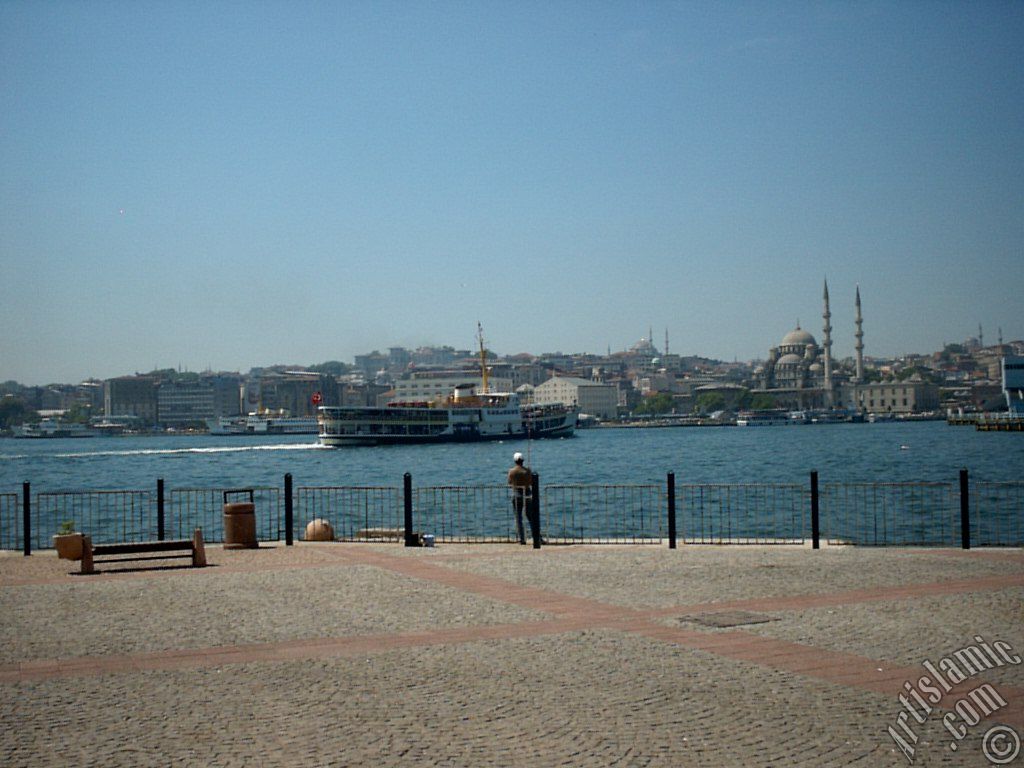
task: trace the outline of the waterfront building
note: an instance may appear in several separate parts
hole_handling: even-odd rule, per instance
[[[577,407],[581,413],[604,419],[616,418],[619,401],[618,389],[613,385],[597,381],[573,377],[564,377],[556,376],[534,388],[533,402],[539,404],[563,404]]]
[[[266,372],[256,381],[258,407],[252,408],[253,390],[251,381],[247,393],[249,411],[260,410],[282,412],[294,417],[315,416],[317,405],[313,403],[313,395],[319,393],[322,399],[320,404],[337,405],[338,389],[333,377],[315,372],[305,371],[287,371],[283,372]]]
[[[938,385],[924,381],[918,374],[903,381],[894,380],[850,385],[843,394],[851,407],[870,414],[907,414],[938,409],[940,404]]]
[[[1024,357],[1012,356],[1005,356],[1002,360],[1002,386],[1008,409],[1012,415],[1024,417]]]
[[[241,376],[229,374],[204,374],[199,379],[191,378],[160,382],[157,391],[157,421],[164,427],[202,426],[211,419],[241,415]]]
[[[134,416],[143,424],[151,425],[157,423],[158,411],[157,394],[158,382],[155,378],[148,376],[126,376],[105,380],[104,385],[104,415],[108,417],[117,416]]]
[[[204,425],[207,419],[215,418],[215,392],[211,382],[199,380],[200,381],[174,381],[161,383],[157,391],[157,420],[163,427],[183,427]]]

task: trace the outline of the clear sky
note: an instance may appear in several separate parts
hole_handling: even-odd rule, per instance
[[[478,319],[497,353],[622,350],[653,329],[658,347],[669,329],[672,352],[741,360],[764,356],[798,320],[821,340],[821,281],[829,278],[836,355],[853,354],[854,287],[861,285],[867,355],[927,352],[976,334],[980,322],[987,342],[1024,338],[1024,8],[1021,2],[407,2],[5,2],[0,3],[0,378],[38,384],[170,367],[243,371],[254,365],[315,363],[394,345],[472,347]]]

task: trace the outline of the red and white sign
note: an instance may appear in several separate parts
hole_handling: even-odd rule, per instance
[[[316,392],[312,394],[311,400],[314,405],[319,405],[322,401],[322,396],[320,392]]]

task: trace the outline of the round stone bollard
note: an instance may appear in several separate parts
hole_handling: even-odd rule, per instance
[[[321,518],[317,518],[310,521],[306,526],[304,540],[309,541],[334,541],[334,530],[329,521]]]

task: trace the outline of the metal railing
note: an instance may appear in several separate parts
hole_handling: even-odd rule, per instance
[[[21,549],[21,539],[20,535],[22,510],[20,494],[15,493],[0,493],[0,549],[5,550]]]
[[[959,493],[952,483],[825,483],[822,488],[821,498],[823,535],[830,544],[917,546],[958,546],[960,542]]]
[[[154,492],[145,490],[97,490],[93,491],[71,491],[41,492],[36,495],[33,508],[32,544],[34,548],[44,548],[52,546],[50,538],[65,521],[72,521],[77,531],[89,533],[94,543],[127,542],[138,542],[157,538],[157,518]]]
[[[819,483],[812,471],[810,487],[794,484],[676,484],[672,473],[665,485],[600,485],[560,484],[539,486],[541,536],[548,543],[652,543],[679,540],[689,544],[800,544],[807,540],[866,546],[1024,546],[1024,482],[970,481],[964,469],[959,482],[862,483]],[[285,476],[284,490],[271,486],[253,488],[258,540],[292,542],[296,526],[301,534],[311,519],[327,519],[340,541],[418,541],[416,534],[433,534],[437,542],[513,542],[517,536],[509,489],[505,485],[413,487],[407,474],[402,487],[292,487],[290,474]],[[224,541],[223,493],[226,489],[176,488],[165,494],[162,479],[155,490],[43,491],[34,495],[26,482],[22,494],[0,493],[0,549],[31,551],[52,546],[51,537],[65,520],[73,520],[77,530],[89,534],[96,543],[187,537],[199,526],[208,542]]]
[[[971,484],[970,498],[972,502],[971,509],[971,538],[981,546],[1021,546],[1024,542],[1024,482],[992,482],[976,481]]]
[[[325,519],[333,526],[336,540],[347,541],[401,540],[400,534],[403,524],[401,489],[396,487],[298,487],[296,491],[295,524],[301,533],[313,519]]]
[[[413,494],[413,512],[416,532],[434,535],[437,542],[458,542],[463,543],[486,542],[511,542],[516,540],[515,518],[508,486],[430,486],[415,488]]]
[[[680,539],[689,544],[792,544],[803,543],[809,533],[807,489],[796,484],[688,484],[676,486],[677,512],[680,517]]]
[[[170,490],[167,500],[167,514],[165,524],[166,535],[171,538],[189,538],[197,527],[202,529],[204,540],[208,542],[224,542],[223,493],[227,488],[210,489],[192,488]],[[284,535],[282,508],[283,500],[280,488],[269,486],[251,488],[255,507],[256,537],[258,541],[279,541]]]
[[[550,543],[659,543],[666,534],[666,489],[659,485],[566,485],[545,485],[541,491],[541,527],[544,539]]]

